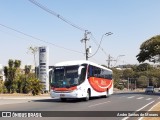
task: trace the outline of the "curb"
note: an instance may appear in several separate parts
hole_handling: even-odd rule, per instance
[[[32,100],[39,99],[51,99],[51,97],[17,97],[11,96],[5,97],[7,96],[3,97],[0,97],[1,100],[5,99],[3,100],[8,99],[20,99],[18,100],[22,99],[30,100],[34,99]]]

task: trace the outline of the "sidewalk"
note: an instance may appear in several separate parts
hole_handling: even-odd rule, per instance
[[[15,99],[13,98],[17,99],[21,98],[19,99],[25,99],[26,97],[26,99],[30,98],[28,99],[33,98],[49,98],[50,96],[49,92],[48,94],[42,94],[34,96],[30,94],[22,94],[18,93],[15,93],[11,94],[0,94],[0,99],[6,98],[7,99],[11,98]]]
[[[33,100],[37,100],[48,99],[52,99],[49,94],[45,94],[34,96],[27,94],[0,94],[0,105],[12,104],[21,103],[31,102]]]
[[[31,99],[29,100],[34,99],[47,99],[51,98],[49,94],[43,94],[35,96],[27,94],[21,94],[15,93],[17,94],[0,94],[0,99]]]

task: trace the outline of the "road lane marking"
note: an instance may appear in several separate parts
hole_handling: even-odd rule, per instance
[[[147,98],[149,99],[145,99],[147,100],[151,100],[153,98]]]
[[[147,104],[141,108],[136,111],[139,111],[143,109],[154,102],[156,101],[153,101]]]
[[[129,98],[129,99],[134,97],[136,96],[131,96],[127,98]]]
[[[111,102],[109,101],[105,102],[96,104],[94,104],[87,107],[92,107],[104,104]]]
[[[145,97],[138,97],[140,98],[136,98],[139,99],[143,99]]]
[[[154,102],[156,101],[153,101],[149,103],[139,109],[134,112],[135,113],[142,110],[143,109]],[[131,117],[125,117],[121,120],[126,120]]]
[[[149,111],[151,111],[154,107],[160,103],[159,101],[158,103],[157,103],[148,110]],[[141,120],[145,117],[142,117],[137,120]]]

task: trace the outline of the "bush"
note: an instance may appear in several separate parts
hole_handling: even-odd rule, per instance
[[[7,89],[6,86],[5,86],[3,81],[1,79],[0,81],[0,93],[7,93]]]
[[[123,85],[119,85],[118,84],[117,89],[123,90],[124,88],[124,86]]]
[[[40,81],[41,80],[36,79],[38,78],[32,77],[27,80],[26,81],[25,91],[28,93],[32,93],[32,95],[36,95],[40,94],[43,88],[43,86]]]

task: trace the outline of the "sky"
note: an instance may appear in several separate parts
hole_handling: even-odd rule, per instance
[[[101,40],[102,40],[101,49],[92,57],[88,59],[95,63],[107,65],[108,55],[111,55],[113,60],[117,60],[117,62],[112,61],[111,64],[113,66],[125,64],[139,64],[136,58],[136,56],[139,52],[140,45],[145,41],[156,35],[160,33],[159,29],[160,27],[160,0],[37,0],[37,2],[41,4],[77,26],[82,28],[91,32],[87,37],[90,38],[87,42],[87,47],[91,45],[92,53],[88,56],[92,56],[96,51]],[[47,46],[49,47],[49,65],[53,65],[58,62],[72,60],[80,60],[85,59],[84,48],[84,43],[81,43],[81,41],[84,37],[84,31],[78,29],[63,21],[56,16],[45,11],[35,5],[28,0],[1,0],[0,7],[0,14],[1,18],[0,21],[0,50],[1,48],[0,57],[0,64],[7,65],[9,59],[16,59],[21,60],[23,65],[27,65],[34,64],[33,54],[29,50],[30,46],[34,47]],[[107,36],[102,36],[107,32],[111,32],[114,34]],[[31,37],[19,33],[15,31],[16,30],[31,36]],[[36,58],[38,63],[38,52]],[[14,30],[8,29],[10,28],[14,29]]]

